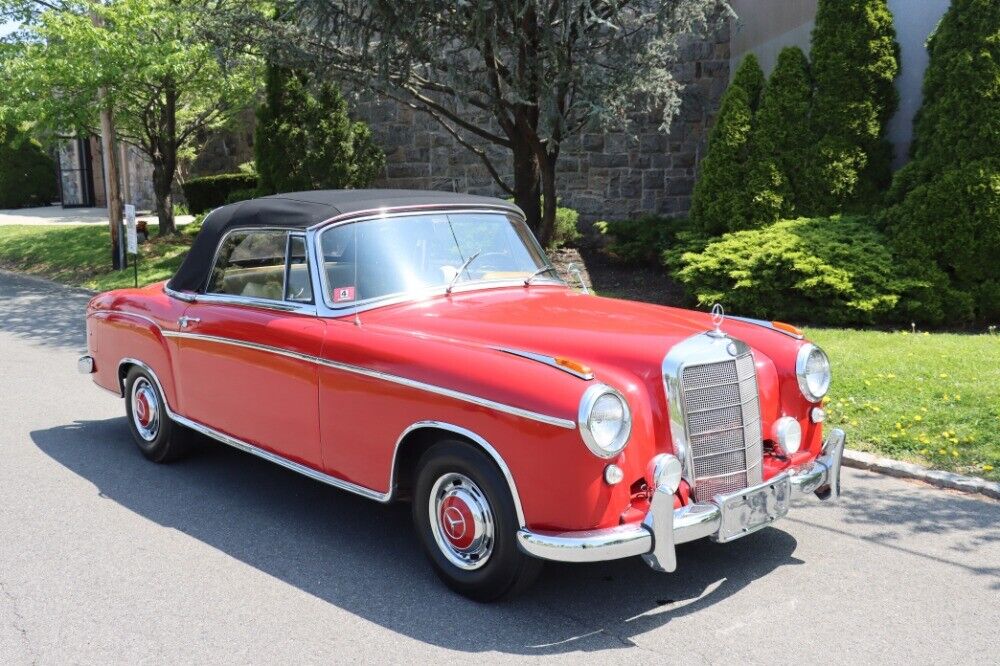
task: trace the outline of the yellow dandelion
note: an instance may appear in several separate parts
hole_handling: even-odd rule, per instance
[[[913,420],[918,422],[923,420],[923,417],[920,415],[918,414],[913,417]]]
[[[864,383],[865,385],[870,387],[872,384],[873,383],[869,380],[864,380]]]
[[[888,379],[895,379],[897,375],[890,373],[886,375],[887,380]]]
[[[948,454],[946,450],[942,448],[943,449],[939,449],[939,454],[944,455]]]
[[[898,430],[902,430],[903,425],[899,422],[898,422],[896,423],[895,424],[895,428]]]
[[[994,467],[992,465],[986,464],[982,466],[982,469],[987,472],[992,471],[993,471]]]
[[[959,455],[959,453],[957,449],[953,449],[951,453],[952,455],[952,457],[958,457]]]
[[[899,433],[892,433],[889,438],[896,439],[899,437]]]
[[[930,335],[929,332],[925,332],[927,331],[923,332],[924,337],[925,336],[929,336]]]
[[[940,375],[939,373],[939,378],[944,379],[948,378],[948,374],[946,373],[941,373]]]
[[[926,407],[921,407],[921,411],[924,411],[922,412],[926,413],[928,412],[928,408]]]
[[[856,420],[851,420],[850,423],[851,426],[858,426],[858,421]]]
[[[957,401],[961,401],[961,395],[957,394],[954,397],[955,400]]]

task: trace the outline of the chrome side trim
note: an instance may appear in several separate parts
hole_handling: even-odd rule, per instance
[[[258,351],[284,356],[351,373],[397,384],[451,398],[527,419],[567,429],[576,429],[576,423],[570,420],[538,413],[466,393],[390,374],[266,345],[222,337],[183,332],[165,331],[162,334],[168,337],[192,339],[213,342],[252,349]]]
[[[105,310],[97,310],[87,314],[88,317],[94,317],[104,315],[121,315],[143,320],[151,324],[162,331],[162,328],[158,322],[148,316],[128,311],[117,309],[107,309]]]
[[[499,351],[542,363],[561,371],[587,381],[595,379],[595,375],[592,371],[587,373],[583,373],[564,366],[557,363],[557,359],[554,357],[538,353],[511,348],[501,347],[494,347]]]
[[[191,302],[210,303],[229,305],[238,305],[279,311],[284,312],[311,315],[315,316],[317,314],[315,305],[309,304],[256,298],[243,296],[223,294],[200,293],[196,297],[191,299]]]
[[[181,292],[170,288],[165,284],[163,288],[164,292],[169,296],[189,303],[197,301],[197,294],[189,292]]]
[[[774,326],[772,322],[753,318],[729,315],[727,318],[760,326],[788,336],[794,339],[800,340],[804,338],[802,334],[797,335],[791,332]]]
[[[390,481],[390,493],[394,493],[396,478],[396,466],[399,447],[403,440],[411,433],[423,429],[436,429],[448,431],[462,436],[473,442],[493,459],[499,468],[507,483],[512,496],[519,526],[523,528],[526,524],[520,498],[511,471],[497,450],[487,441],[477,434],[465,428],[444,422],[436,421],[419,421],[408,426],[398,437],[394,448]]]
[[[213,429],[205,425],[174,413],[170,418],[178,423],[228,445],[266,460],[301,474],[319,482],[381,502],[386,504],[391,498],[391,493],[381,493],[372,489],[345,481],[283,457]]]
[[[390,501],[392,492],[381,493],[372,489],[345,481],[288,459],[216,430],[206,425],[183,416],[173,410],[156,374],[148,365],[134,358],[124,358],[119,363],[119,374],[122,366],[128,364],[140,367],[151,376],[164,400],[164,408],[171,420],[223,443],[287,468],[322,483],[384,503]]]

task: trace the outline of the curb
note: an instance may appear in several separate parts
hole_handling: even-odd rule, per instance
[[[879,457],[873,454],[852,450],[845,450],[843,457],[843,465],[850,467],[872,471],[896,477],[919,480],[938,487],[951,489],[974,494],[979,494],[1000,500],[1000,483],[992,482],[976,477],[962,475],[945,471],[928,469],[915,464]]]

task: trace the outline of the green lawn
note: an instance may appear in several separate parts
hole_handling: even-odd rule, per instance
[[[1000,480],[1000,335],[972,335],[861,331],[842,329],[811,329],[807,335],[829,353],[834,369],[833,386],[826,405],[830,423],[846,429],[850,447],[929,466]],[[108,269],[108,229],[101,226],[0,226],[0,267],[48,277],[61,282],[101,290],[133,285],[132,271],[114,272]],[[140,246],[140,285],[169,278],[183,259],[198,225],[185,226],[182,233],[166,239],[156,238],[156,226],[150,226],[151,242]]]
[[[942,469],[1000,480],[1000,335],[857,331],[842,329],[814,329],[807,332],[807,336],[825,349],[833,365],[833,384],[827,402],[828,422],[846,429],[849,447]]]
[[[110,266],[110,241],[108,228],[100,225],[52,226],[0,225],[0,268],[47,277],[60,282],[82,286],[100,291],[133,286],[134,282],[132,266],[126,271],[111,271]],[[150,241],[140,245],[139,281],[141,285],[169,278],[180,264],[191,244],[197,226],[188,225],[181,228],[182,232],[170,238],[157,238],[157,225],[149,225]]]

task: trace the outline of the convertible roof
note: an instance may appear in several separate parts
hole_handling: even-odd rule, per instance
[[[455,193],[419,190],[323,190],[272,195],[228,205],[213,210],[207,217],[186,258],[167,286],[178,291],[199,291],[206,283],[216,249],[222,237],[233,228],[273,227],[293,229],[305,229],[335,217],[347,216],[380,209],[401,209],[433,207],[500,207],[519,214],[519,209],[512,204],[499,199]]]

